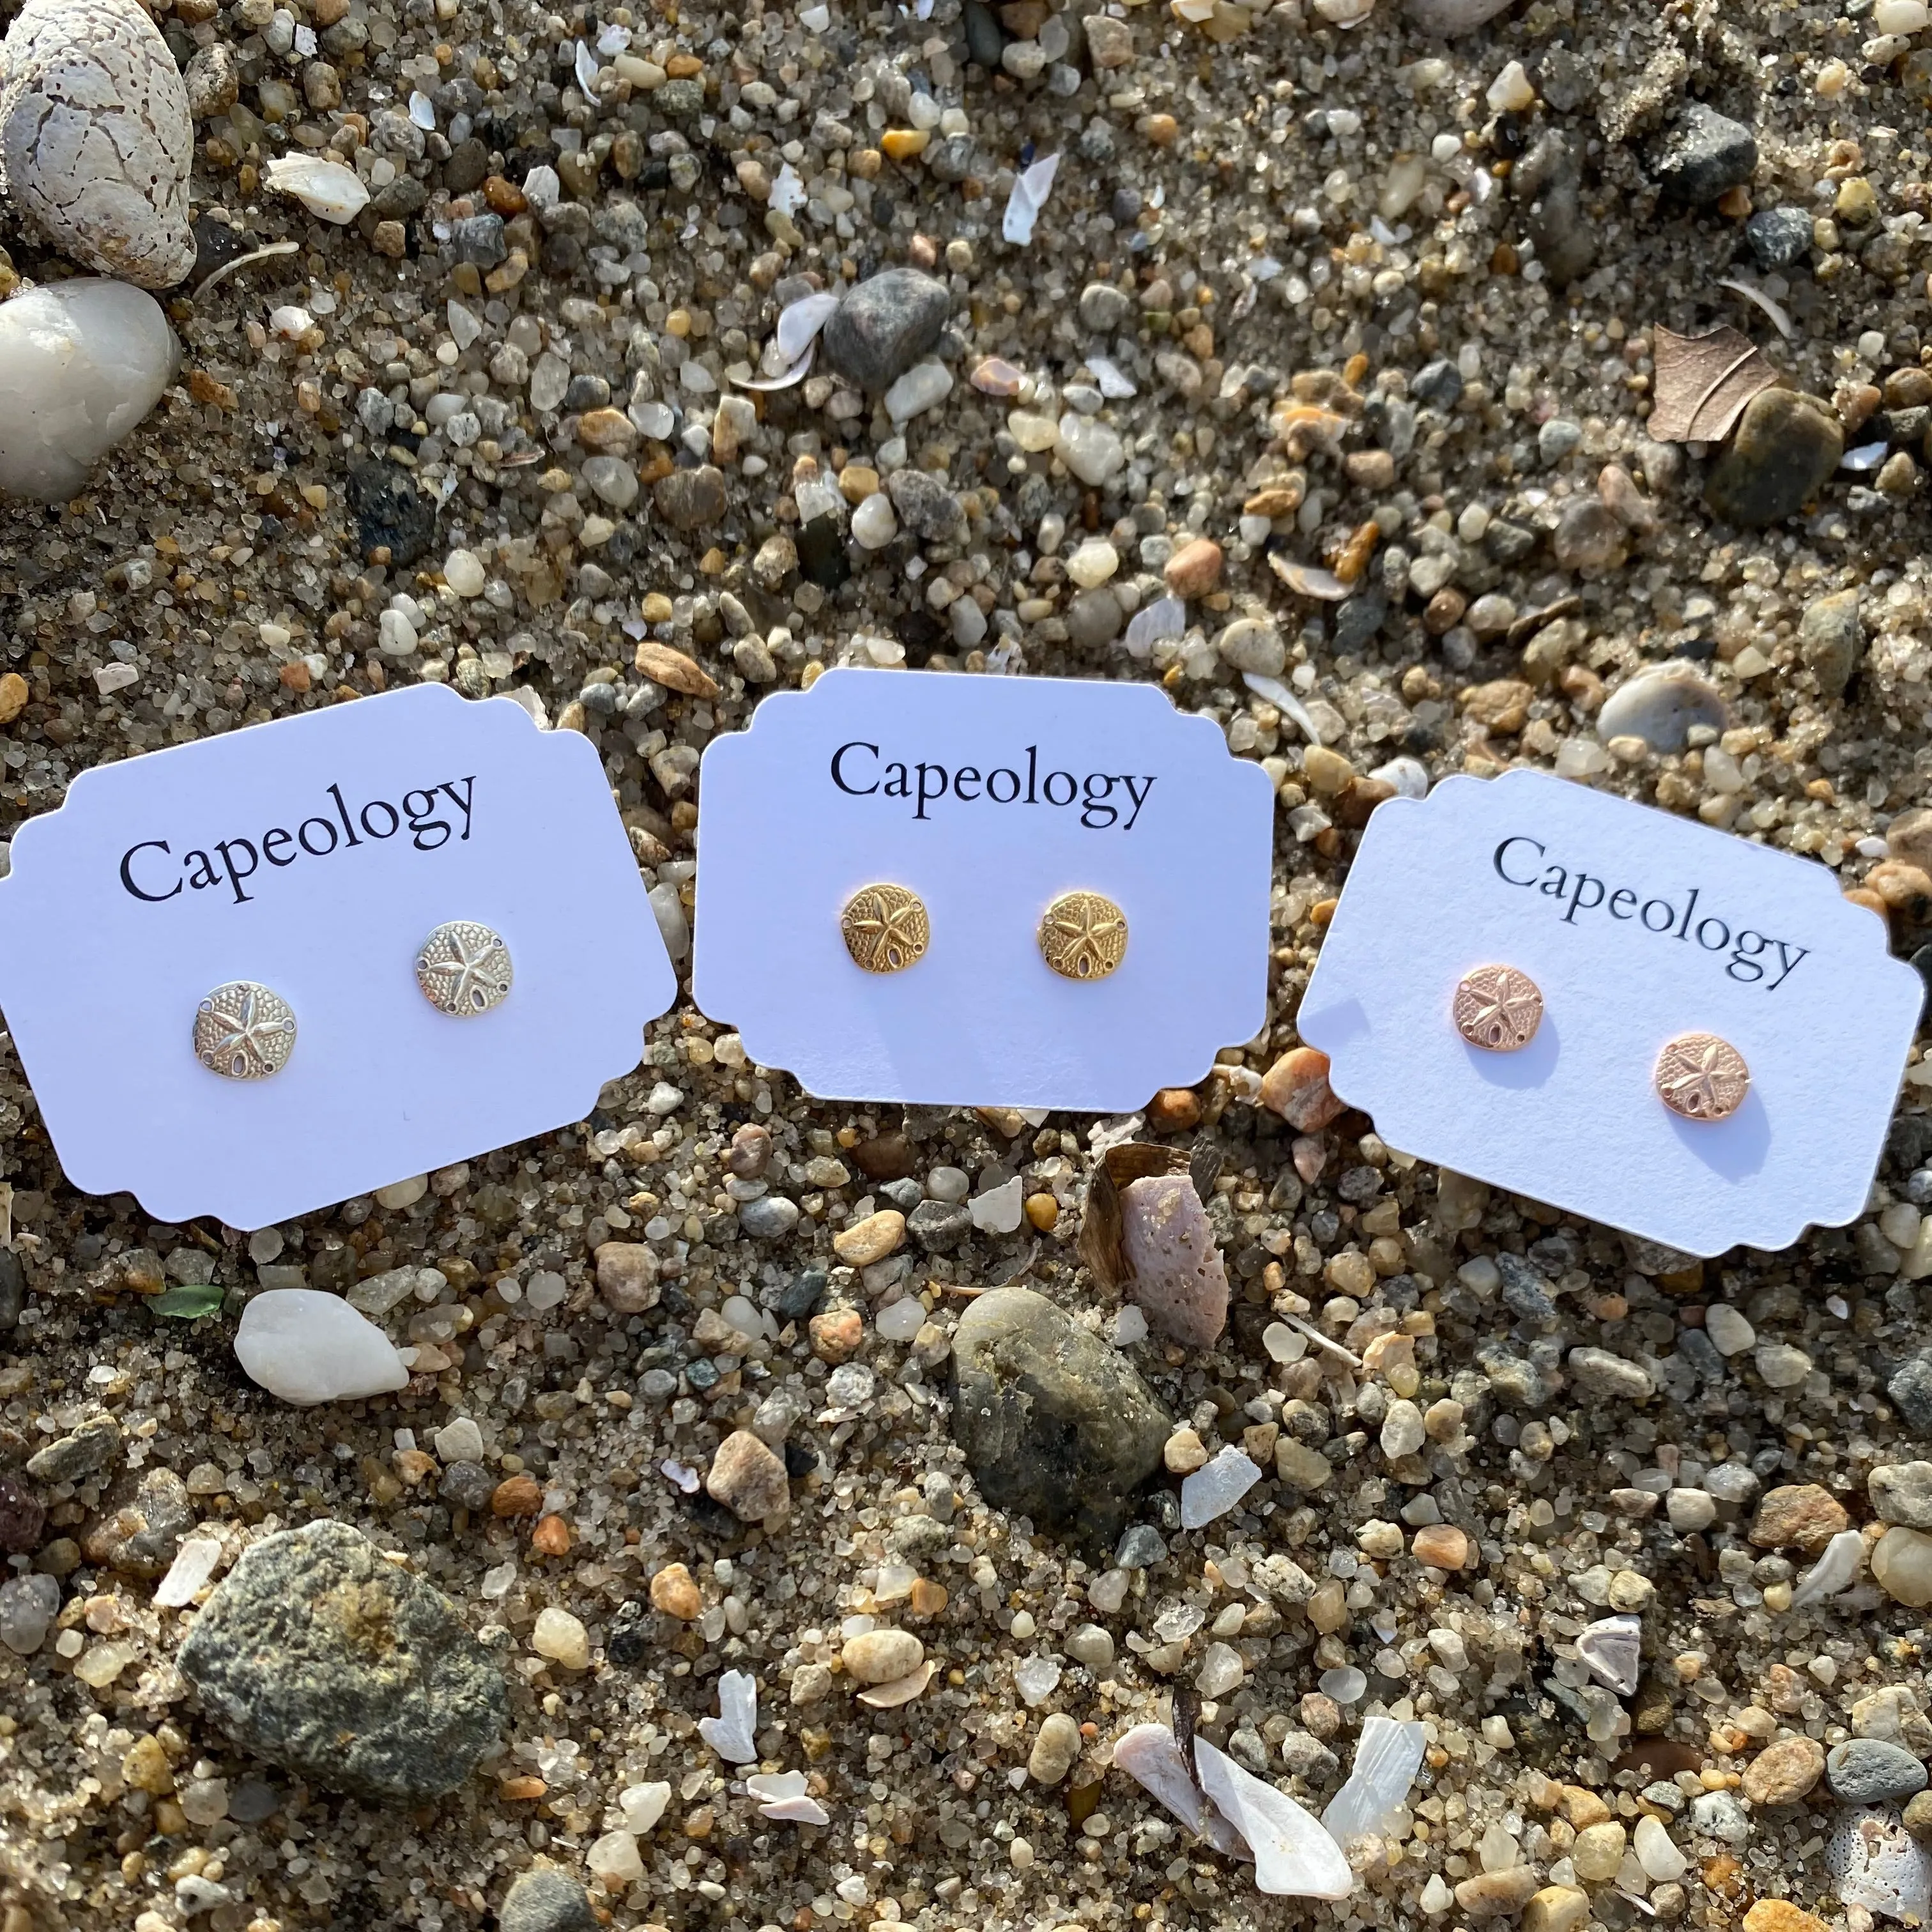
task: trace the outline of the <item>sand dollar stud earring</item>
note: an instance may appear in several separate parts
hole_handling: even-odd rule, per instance
[[[500,1005],[511,991],[514,974],[508,947],[501,936],[486,925],[471,921],[454,921],[440,925],[429,934],[416,955],[415,969],[418,984],[425,996],[440,1012],[454,1017],[472,1017]]]
[[[1491,964],[1479,967],[1463,976],[1456,988],[1452,1010],[1455,1026],[1468,1044],[1488,1052],[1516,1052],[1528,1044],[1538,1031],[1544,1010],[1540,989],[1528,975],[1509,965]]]
[[[1130,934],[1126,916],[1119,904],[1101,894],[1083,890],[1063,893],[1049,904],[1040,921],[1037,935],[1040,948],[1050,969],[1063,976],[1084,982],[1097,980],[1111,974],[1124,960]]]
[[[924,955],[930,940],[930,919],[923,902],[907,887],[889,883],[874,883],[861,887],[846,902],[841,914],[841,932],[850,957],[863,970],[881,975],[897,972],[914,966]]]
[[[271,989],[254,982],[234,982],[218,986],[198,1004],[193,1030],[194,1051],[203,1066],[224,1077],[242,1081],[265,1078],[280,1071],[289,1059],[296,1039],[296,1022],[292,1008]]]
[[[1737,1113],[1748,1095],[1751,1079],[1747,1064],[1736,1047],[1714,1034],[1696,1032],[1681,1035],[1669,1041],[1659,1054],[1653,1076],[1656,1090],[1666,1106],[1683,1118],[1697,1121],[1720,1121]]]

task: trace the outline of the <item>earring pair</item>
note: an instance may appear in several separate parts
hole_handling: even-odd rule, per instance
[[[1075,890],[1058,896],[1046,907],[1036,928],[1036,941],[1046,964],[1058,975],[1088,982],[1104,978],[1119,967],[1126,950],[1129,927],[1121,907],[1100,893]],[[903,970],[917,963],[931,943],[931,924],[927,908],[916,893],[896,884],[875,883],[862,887],[847,901],[841,913],[841,933],[854,962],[866,971],[884,974]]]
[[[193,1031],[194,1051],[202,1066],[225,1078],[250,1081],[269,1077],[285,1066],[294,1048],[298,1027],[293,1010],[281,996],[258,982],[241,981],[218,986],[198,1004]],[[476,1017],[502,1004],[511,990],[514,974],[506,944],[494,930],[477,922],[454,920],[436,926],[420,946],[414,960],[415,977],[424,995],[438,1011],[455,1018]]]
[[[1735,1114],[1743,1104],[1750,1088],[1750,1070],[1741,1052],[1720,1036],[1706,1031],[1677,1035],[1664,1045],[1653,1068],[1652,1086],[1663,1104],[1683,1118],[1700,1121],[1720,1121]],[[1530,1043],[1539,1028],[1544,1006],[1540,988],[1529,975],[1512,966],[1492,964],[1474,969],[1458,982],[1451,1009],[1454,1024],[1466,1042],[1485,1052],[1517,1052]]]

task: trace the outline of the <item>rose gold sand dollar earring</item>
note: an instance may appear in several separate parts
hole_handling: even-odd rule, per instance
[[[1129,936],[1126,918],[1118,904],[1102,895],[1085,890],[1060,894],[1048,905],[1038,928],[1037,941],[1047,964],[1058,975],[1078,981],[1090,982],[1108,976],[1124,958]]]
[[[419,986],[428,1000],[440,1012],[453,1017],[472,1017],[493,1010],[508,997],[514,980],[514,970],[506,943],[493,928],[475,921],[453,921],[440,925],[428,936],[416,957],[415,969]]]
[[[841,932],[850,958],[864,970],[883,975],[913,967],[924,955],[930,940],[930,919],[922,900],[908,889],[894,884],[876,883],[862,886],[847,901],[841,914]]]
[[[1538,1032],[1543,1012],[1543,998],[1538,983],[1520,970],[1505,964],[1486,964],[1472,970],[1462,978],[1456,988],[1452,1010],[1456,1028],[1468,1044],[1489,1052],[1514,1052],[1528,1045]]]
[[[197,1006],[193,1033],[194,1049],[202,1065],[224,1077],[240,1081],[266,1078],[281,1070],[292,1053],[296,1036],[296,1018],[287,1004],[268,988],[256,982],[238,982],[218,986]]]
[[[1748,1094],[1750,1078],[1748,1064],[1736,1048],[1714,1034],[1697,1032],[1678,1036],[1666,1044],[1656,1063],[1653,1081],[1659,1096],[1669,1109],[1685,1119],[1699,1121],[1720,1121],[1737,1113]]]

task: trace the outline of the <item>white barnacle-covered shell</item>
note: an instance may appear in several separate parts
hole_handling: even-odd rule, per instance
[[[136,0],[26,0],[0,46],[0,158],[11,200],[55,248],[86,267],[147,288],[165,288],[182,281],[197,254],[188,215],[193,131],[186,85],[161,35]]]
[[[340,225],[350,222],[370,202],[369,191],[354,170],[340,162],[308,154],[286,154],[268,160],[262,172],[270,189],[295,199],[318,218]]]

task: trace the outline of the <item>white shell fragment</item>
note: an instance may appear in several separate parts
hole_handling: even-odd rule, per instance
[[[1401,1723],[1383,1716],[1365,1717],[1350,1776],[1322,1815],[1322,1825],[1338,1844],[1346,1846],[1350,1840],[1384,1830],[1388,1818],[1405,1803],[1426,1749],[1426,1727],[1420,1722]]]
[[[338,1295],[313,1288],[278,1288],[258,1292],[245,1306],[233,1340],[235,1354],[250,1378],[290,1404],[299,1406],[363,1397],[400,1389],[409,1382],[409,1371],[384,1333]]]
[[[768,206],[788,217],[804,206],[808,197],[805,183],[790,162],[784,163],[773,182],[768,198]]]
[[[868,1686],[856,1693],[858,1701],[873,1709],[892,1709],[917,1697],[926,1688],[938,1666],[930,1660],[923,1662],[909,1674],[885,1683]]]
[[[56,249],[89,269],[148,288],[169,288],[188,276],[197,254],[188,215],[193,132],[186,84],[161,34],[136,0],[26,0],[0,48],[0,160],[10,200]]]
[[[1036,162],[1016,177],[1003,218],[1003,236],[1007,243],[1023,246],[1031,243],[1035,224],[1051,191],[1060,158],[1058,152]]]
[[[1355,1890],[1357,1879],[1339,1845],[1312,1816],[1286,1794],[1248,1772],[1204,1738],[1194,1740],[1196,1764],[1204,1792],[1246,1842],[1255,1858],[1257,1887],[1264,1894],[1339,1900]]]
[[[354,170],[341,163],[307,154],[288,154],[270,158],[262,172],[269,188],[298,200],[314,215],[338,225],[352,221],[370,200],[369,191]]]
[[[1840,1593],[1856,1582],[1864,1564],[1864,1540],[1858,1532],[1848,1529],[1831,1538],[1816,1564],[1801,1577],[1793,1591],[1790,1608],[1796,1611]]]
[[[1595,1677],[1619,1696],[1630,1696],[1637,1689],[1641,1672],[1641,1618],[1634,1614],[1621,1614],[1597,1621],[1585,1627],[1576,1638],[1578,1655]]]
[[[808,1780],[804,1772],[795,1770],[782,1773],[754,1774],[746,1780],[747,1790],[758,1802],[761,1815],[769,1820],[824,1826],[830,1822],[830,1814],[817,1801],[806,1795]]]
[[[76,279],[31,290],[0,306],[0,491],[50,502],[64,502],[80,493],[95,463],[145,418],[175,374],[179,350],[161,309],[152,296],[120,282]]]
[[[1113,1764],[1134,1779],[1192,1832],[1229,1856],[1240,1856],[1246,1849],[1238,1834],[1215,1810],[1204,1804],[1190,1776],[1172,1731],[1164,1724],[1144,1724],[1131,1728],[1117,1741],[1113,1750]]]
[[[754,1741],[758,1702],[756,1681],[750,1673],[741,1671],[725,1672],[718,1680],[719,1717],[699,1719],[697,1727],[701,1737],[720,1757],[734,1764],[754,1762],[757,1755]]]
[[[1922,1924],[1932,1912],[1932,1859],[1891,1809],[1873,1807],[1848,1810],[1841,1817],[1826,1846],[1826,1862],[1841,1902],[1912,1924]]]

